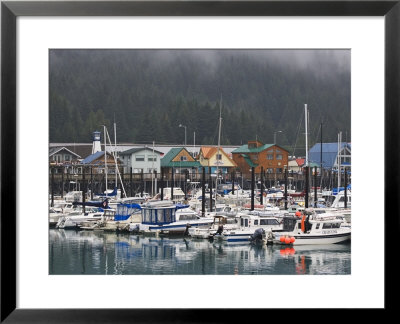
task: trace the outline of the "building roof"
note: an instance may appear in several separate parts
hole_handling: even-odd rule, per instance
[[[295,159],[295,160],[298,166],[300,166],[300,167],[304,165],[305,161],[305,159],[303,158],[299,158]]]
[[[273,146],[275,144],[265,144],[261,146],[253,148],[248,148],[248,144],[245,144],[232,151],[232,153],[245,153],[243,154],[250,153],[258,153],[263,151]]]
[[[153,152],[153,149],[149,147],[146,146],[146,147],[135,148],[129,149],[125,151],[120,152],[119,154],[122,155],[128,155],[145,150],[147,150]],[[156,150],[154,150],[154,153],[159,153],[157,154],[163,155],[164,153],[160,151]]]
[[[323,168],[332,168],[335,162],[338,151],[338,143],[322,143],[322,164]],[[309,151],[309,162],[313,162],[319,165],[321,164],[321,143],[316,143]],[[341,149],[348,148],[351,152],[351,143],[342,142],[341,145]]]
[[[76,158],[81,158],[81,156],[67,148],[63,146],[61,147],[50,147],[49,150],[49,156],[51,156],[63,150],[65,150],[72,154],[76,156]]]
[[[200,148],[200,152],[204,155],[202,156],[206,159],[209,159],[217,150],[217,148],[215,147],[206,147],[203,146]]]
[[[211,158],[216,154],[218,153],[218,147],[204,147],[204,146],[200,148],[200,153],[203,153],[203,157],[206,159],[210,159]],[[220,147],[219,150],[219,152],[225,156],[233,166],[237,166],[236,162],[232,160],[231,154],[229,155],[226,153],[222,147]]]
[[[190,156],[190,153],[184,148],[172,148],[161,160],[161,166],[164,167],[180,167],[184,168],[193,167],[199,167],[201,166],[200,162],[196,161],[171,161],[183,150],[185,150]]]
[[[249,156],[245,154],[241,154],[244,158],[244,159],[249,166],[252,167],[256,167],[259,165],[254,163],[255,162],[252,162]]]
[[[95,153],[90,155],[80,162],[83,164],[89,164],[96,160],[104,155],[104,151],[99,151]]]

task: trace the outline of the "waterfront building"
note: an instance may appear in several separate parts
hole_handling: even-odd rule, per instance
[[[248,143],[232,151],[232,158],[243,174],[247,174],[251,173],[251,167],[255,167],[255,173],[261,173],[261,166],[266,173],[275,174],[282,174],[287,166],[288,164],[288,158],[289,152],[278,145],[274,144],[264,144],[257,140],[255,141],[248,141]]]
[[[145,147],[134,148],[120,152],[119,155],[122,162],[124,166],[124,173],[129,173],[132,167],[132,173],[150,173],[155,171],[160,174],[161,159],[164,154],[160,151],[154,149],[150,147],[144,146]]]
[[[339,151],[338,147],[338,143],[322,143],[322,167],[325,169],[337,169],[338,167],[339,157],[340,159],[340,164],[342,167],[351,168],[351,143],[342,142]],[[319,167],[321,163],[321,143],[316,143],[309,151],[309,162],[315,163]]]
[[[303,158],[293,158],[288,161],[288,169],[289,173],[303,174],[302,173],[302,167],[304,164],[305,159]]]
[[[197,169],[201,166],[200,162],[195,160],[193,156],[189,152],[186,148],[182,147],[174,148],[169,150],[161,160],[161,166],[168,172],[173,169],[176,170],[175,173],[183,173],[187,172],[190,174],[195,173]]]
[[[81,158],[81,156],[75,153],[69,149],[63,146],[61,147],[51,147],[49,150],[49,157],[50,165],[54,166],[59,165],[72,164],[78,162]]]
[[[105,156],[104,151],[99,151],[95,153],[90,155],[83,160],[81,161],[81,165],[87,167],[91,167],[93,173],[104,173],[105,167],[107,167],[107,173],[110,174],[115,174],[116,170],[116,165],[114,157],[111,153],[107,152],[106,157],[105,159]],[[117,162],[119,170],[121,170],[121,161],[117,158]]]
[[[230,173],[233,169],[237,167],[237,165],[221,147],[218,150],[218,147],[210,147],[202,146],[199,153],[198,160],[202,167],[206,167],[206,173],[208,173],[208,168],[211,167],[211,173],[216,173],[218,167],[219,172],[223,174]]]

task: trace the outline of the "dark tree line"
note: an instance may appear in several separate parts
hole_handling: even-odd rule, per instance
[[[239,145],[256,138],[265,143],[273,143],[274,131],[281,130],[277,138],[278,143],[290,149],[295,146],[304,149],[304,104],[307,103],[310,111],[310,145],[319,141],[320,123],[323,122],[324,142],[336,142],[338,130],[344,132],[350,142],[350,70],[341,68],[329,55],[316,56],[316,61],[305,68],[259,55],[255,58],[248,52],[215,51],[210,59],[209,52],[144,50],[51,50],[50,55],[50,142],[90,142],[93,130],[102,130],[101,124],[107,125],[111,134],[113,122],[117,124],[117,142],[144,143],[157,143],[180,144],[184,142],[184,129],[178,127],[179,123],[187,126],[187,144],[193,144],[194,131],[196,144],[217,144],[219,109],[222,101],[222,131],[221,144]]]

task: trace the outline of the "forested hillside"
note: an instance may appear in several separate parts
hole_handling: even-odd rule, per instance
[[[101,125],[106,124],[112,134],[112,124],[116,121],[118,142],[143,143],[180,144],[184,143],[184,129],[177,126],[181,123],[187,127],[187,143],[192,145],[194,134],[196,144],[217,144],[219,108],[222,101],[222,131],[221,144],[239,145],[256,138],[265,143],[272,143],[275,131],[283,131],[277,134],[277,143],[288,148],[304,148],[304,104],[307,103],[310,113],[310,145],[319,141],[321,121],[323,124],[323,137],[325,142],[336,141],[338,130],[343,132],[343,140],[350,141],[350,55],[348,51],[324,51],[197,50],[50,50],[50,142],[90,142],[93,130],[103,131]]]

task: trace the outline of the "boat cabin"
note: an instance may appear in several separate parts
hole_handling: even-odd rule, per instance
[[[240,225],[242,228],[267,227],[275,228],[280,228],[282,227],[278,220],[274,217],[261,216],[255,215],[244,215],[240,216]]]
[[[313,230],[327,230],[340,228],[343,222],[343,220],[334,216],[330,217],[324,217],[312,218],[308,214],[304,222],[304,232],[309,232]],[[288,216],[283,218],[283,231],[287,232],[302,231],[302,218],[294,216],[295,217]]]
[[[176,221],[176,207],[174,204],[170,204],[166,203],[167,204],[147,204],[146,206],[142,206],[142,224],[155,225],[169,224]]]

